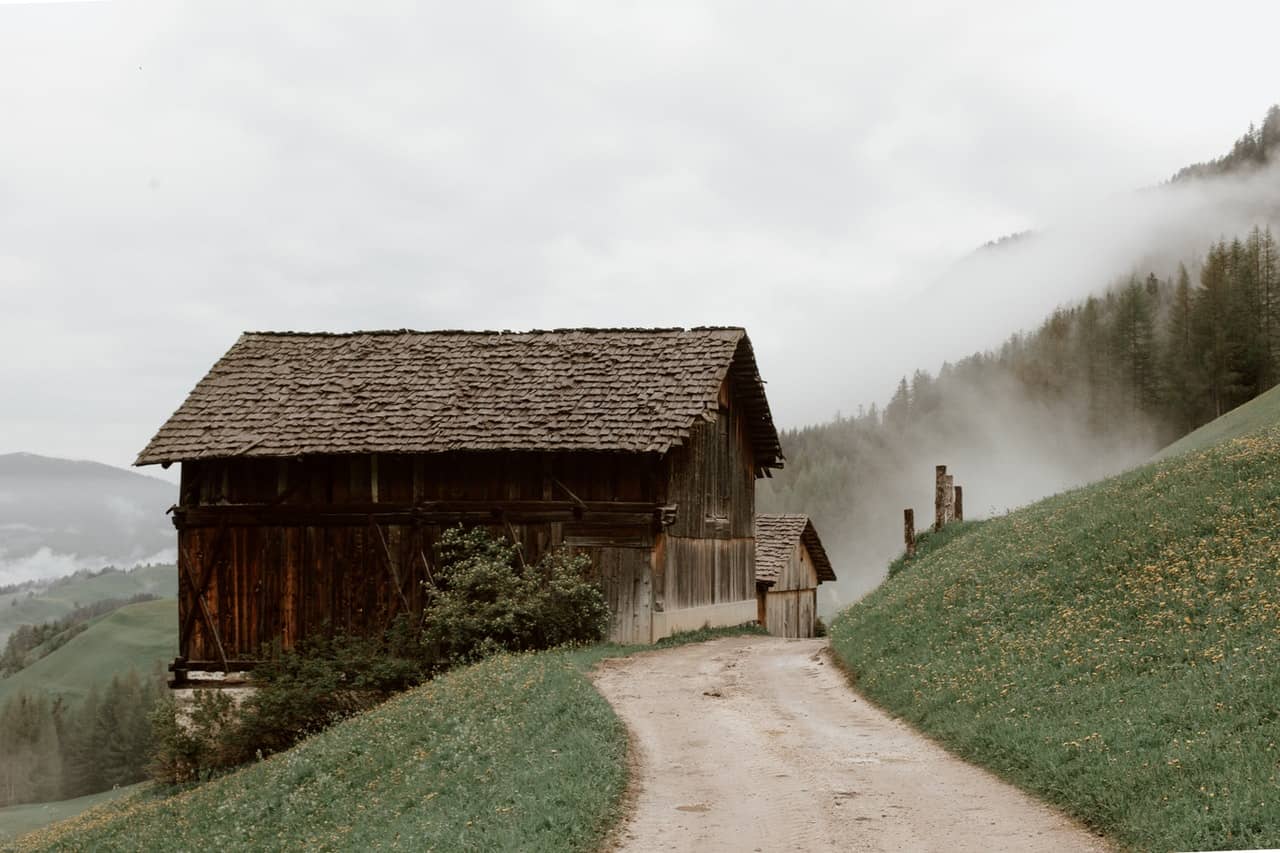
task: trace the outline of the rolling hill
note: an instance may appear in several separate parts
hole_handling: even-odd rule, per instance
[[[0,595],[0,645],[21,624],[39,624],[59,619],[78,607],[106,599],[126,599],[141,593],[148,593],[163,598],[177,598],[177,573],[174,565],[153,564],[141,566],[127,571],[109,570],[97,573],[85,572]]]
[[[162,599],[123,607],[94,621],[86,630],[74,637],[56,651],[9,677],[0,679],[0,704],[22,690],[43,690],[72,702],[82,699],[92,685],[105,686],[115,674],[123,674],[132,668],[145,675],[153,671],[157,664],[167,664],[177,652],[177,599]]]
[[[1280,737],[1280,675],[1270,663],[1280,652],[1280,534],[1280,426],[1264,414],[1270,400],[1261,397],[1168,450],[1158,462],[987,521],[910,562],[867,597],[841,614],[832,625],[833,646],[864,694],[960,754],[1056,804],[1125,845],[1140,850],[1272,847],[1280,845]]]

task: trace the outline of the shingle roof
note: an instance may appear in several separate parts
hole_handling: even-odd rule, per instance
[[[772,585],[776,583],[782,570],[790,560],[797,542],[803,541],[815,565],[819,582],[836,580],[836,576],[814,526],[807,515],[797,514],[757,514],[755,518],[755,566],[757,583]]]
[[[662,453],[684,441],[696,420],[716,412],[720,385],[728,375],[738,398],[746,407],[759,469],[782,467],[782,454],[749,339],[742,328],[571,330],[526,332],[390,331],[339,334],[248,332],[214,365],[136,459],[138,465],[217,457],[289,457],[308,454],[423,453],[457,450],[613,451]]]

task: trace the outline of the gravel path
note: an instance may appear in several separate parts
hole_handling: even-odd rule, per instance
[[[737,637],[604,661],[594,675],[596,685],[619,713],[632,733],[635,760],[632,811],[617,837],[618,851],[790,851],[794,850],[995,851],[1109,850],[1107,845],[1058,813],[989,774],[955,758],[861,699],[826,656],[825,640],[787,640],[765,637]]]

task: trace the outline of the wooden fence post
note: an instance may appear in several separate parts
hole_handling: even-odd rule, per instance
[[[908,508],[904,510],[904,539],[906,551],[906,557],[909,559],[914,557],[916,549],[914,521],[914,509]]]
[[[947,475],[945,479],[944,506],[944,517],[945,523],[951,523],[954,519],[954,480],[953,475]]]
[[[962,486],[956,485],[954,488],[954,516],[956,521],[964,521],[963,504],[963,493]]]
[[[940,531],[946,522],[945,512],[946,476],[946,465],[937,465],[935,471],[935,520],[934,527],[935,531]]]

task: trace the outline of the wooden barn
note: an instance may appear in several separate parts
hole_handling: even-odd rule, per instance
[[[760,514],[755,517],[757,606],[759,623],[776,636],[799,638],[813,637],[817,615],[817,586],[824,581],[836,581],[836,576],[814,526],[807,515],[782,515]]]
[[[175,684],[191,673],[250,669],[264,643],[278,641],[286,648],[325,625],[353,632],[380,632],[398,613],[420,611],[439,535],[449,524],[482,525],[521,544],[527,560],[564,544],[590,556],[613,610],[612,639],[648,643],[678,630],[755,620],[754,480],[783,465],[781,450],[749,339],[741,327],[493,332],[245,333],[210,370],[137,458],[137,465],[182,463],[179,504],[173,509],[179,551],[180,629]]]

